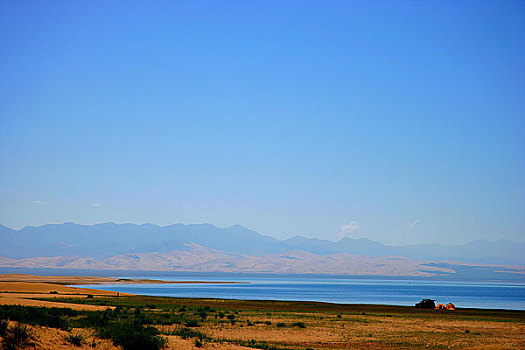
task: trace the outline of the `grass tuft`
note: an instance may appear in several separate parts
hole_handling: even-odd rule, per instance
[[[200,331],[185,327],[174,330],[171,334],[174,335],[181,337],[183,339],[193,338],[197,338],[202,341],[212,341],[212,338],[208,336],[204,333]]]
[[[301,322],[295,322],[290,326],[293,326],[301,328],[306,328],[306,327],[305,323]]]
[[[75,334],[72,333],[65,337],[65,341],[73,345],[78,346],[82,346],[82,345],[84,342],[84,337],[80,334],[77,333]]]

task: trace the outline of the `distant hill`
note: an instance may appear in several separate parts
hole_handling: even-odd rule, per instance
[[[290,250],[287,244],[275,238],[261,235],[256,232],[237,225],[227,228],[219,228],[210,224],[195,224],[189,225],[177,224],[163,227],[150,224],[141,225],[106,223],[94,225],[80,225],[72,223],[50,224],[37,227],[28,227],[18,230],[13,230],[4,226],[0,226],[0,256],[15,258],[27,258],[44,256],[48,257],[57,256],[89,256],[97,258],[104,258],[119,254],[138,252],[167,252],[178,249],[186,249],[184,244],[189,242],[220,250],[256,255],[277,253]]]
[[[390,275],[406,274],[410,276],[452,272],[450,267],[456,264],[499,265],[525,265],[525,244],[506,240],[490,241],[480,240],[461,245],[428,244],[397,246],[389,246],[373,240],[345,238],[335,242],[298,236],[285,240],[263,235],[238,225],[227,228],[220,228],[210,224],[176,225],[165,226],[105,223],[94,225],[80,225],[71,223],[30,226],[16,231],[0,224],[0,266],[89,268],[114,269],[145,269],[155,270],[164,269],[194,271],[220,271],[237,272],[242,271],[276,273],[336,273],[361,275],[366,274],[377,275],[383,273]]]
[[[518,243],[508,240],[499,240],[495,241],[479,240],[460,245],[428,244],[423,244],[399,246],[388,246],[376,241],[363,238],[359,239],[344,238],[337,242],[333,242],[326,240],[310,239],[299,236],[296,236],[285,241],[289,245],[297,249],[300,249],[318,254],[325,254],[344,253],[364,255],[381,256],[395,255],[414,259],[443,261],[448,260],[483,264],[520,265],[525,264],[525,243]]]

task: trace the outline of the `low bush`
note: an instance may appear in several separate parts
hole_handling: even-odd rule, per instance
[[[78,346],[82,346],[82,345],[84,342],[84,337],[80,334],[74,334],[72,333],[65,337],[65,341],[73,345]]]
[[[18,323],[13,327],[7,329],[2,341],[2,348],[5,350],[14,350],[22,348],[32,346],[31,337],[32,339],[29,329],[25,324]]]
[[[0,337],[4,337],[6,335],[8,327],[8,321],[3,319],[1,320],[0,321]]]
[[[242,340],[234,341],[232,342],[235,343],[235,344],[251,348],[259,349],[264,350],[292,350],[287,348],[278,347],[271,345],[266,342],[262,341],[257,341],[253,339],[249,341]]]
[[[97,330],[97,335],[102,338],[111,339],[114,345],[120,345],[125,350],[157,350],[165,347],[167,343],[167,340],[159,335],[159,332],[156,328],[148,326],[146,327],[139,323],[135,322],[114,322]]]
[[[67,317],[79,316],[80,312],[71,309],[63,308],[56,308],[34,307],[15,305],[0,305],[0,319],[10,320],[26,324],[44,326],[54,328],[58,328],[66,330],[70,328],[70,326]]]
[[[306,328],[306,327],[305,323],[301,322],[295,322],[291,324],[293,325],[292,326],[298,327],[301,328]]]
[[[188,327],[198,327],[201,325],[197,322],[199,321],[193,320],[189,320],[184,324]]]

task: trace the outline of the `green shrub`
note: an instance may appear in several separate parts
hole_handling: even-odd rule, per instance
[[[202,347],[203,344],[201,343],[203,342],[198,339],[195,339],[195,346],[198,348]]]
[[[285,323],[280,322],[275,325],[280,328],[282,327],[285,327],[286,326]]]
[[[188,320],[185,325],[188,327],[198,327],[201,325],[197,322],[199,321],[193,320]]]
[[[97,330],[97,334],[102,338],[111,339],[114,345],[118,345],[122,346],[124,350],[157,350],[166,346],[167,340],[159,335],[159,331],[153,327],[145,327],[141,324],[136,322],[114,322]]]
[[[242,340],[234,341],[235,344],[243,346],[257,349],[268,350],[291,350],[289,349],[280,347],[276,347],[271,345],[266,342],[262,341],[255,341],[253,338],[249,341]]]
[[[56,308],[34,307],[15,305],[0,305],[0,319],[10,319],[10,320],[26,324],[44,326],[54,328],[58,328],[67,330],[71,327],[66,317],[78,316],[80,312],[71,309],[63,308]]]
[[[26,347],[32,345],[31,340],[31,335],[29,329],[26,324],[17,323],[14,327],[6,330],[6,334],[3,338],[2,345],[4,350],[14,350]]]
[[[4,337],[6,335],[8,327],[8,321],[3,319],[1,320],[0,321],[0,337]]]
[[[74,334],[72,333],[65,337],[65,340],[69,343],[76,346],[82,346],[82,345],[84,341],[84,337],[80,334]]]
[[[295,322],[291,324],[293,325],[291,326],[295,326],[301,328],[306,328],[306,327],[305,323],[301,322]]]

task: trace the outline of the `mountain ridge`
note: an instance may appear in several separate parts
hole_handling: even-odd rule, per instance
[[[337,276],[407,278],[429,278],[433,279],[506,281],[523,283],[525,279],[525,266],[517,267],[510,267],[471,265],[451,262],[428,262],[393,256],[389,257],[353,255],[344,253],[321,255],[299,250],[270,255],[254,256],[237,253],[224,252],[192,243],[184,243],[187,249],[161,253],[157,252],[124,254],[102,259],[90,257],[41,257],[25,259],[15,259],[0,257],[0,269],[44,269],[118,271],[138,272],[136,271],[164,272],[225,273],[296,275],[328,275]]]
[[[81,225],[68,222],[61,224],[48,224],[40,226],[29,226],[16,230],[0,224],[0,256],[17,259],[24,259],[40,257],[72,256],[93,257],[97,259],[104,259],[114,256],[129,253],[144,253],[153,252],[164,253],[177,250],[184,251],[188,242],[219,251],[257,256],[272,255],[292,251],[301,250],[321,256],[341,253],[346,254],[366,256],[403,256],[409,259],[439,261],[457,261],[471,263],[510,265],[525,265],[525,258],[522,253],[525,249],[525,244],[503,239],[492,241],[481,239],[459,245],[448,245],[439,243],[392,246],[365,238],[355,239],[347,237],[335,242],[316,238],[306,238],[299,235],[283,240],[266,235],[262,235],[241,225],[234,225],[222,228],[207,223],[201,224],[176,224],[165,226],[150,224],[140,224],[107,222],[91,225]]]

